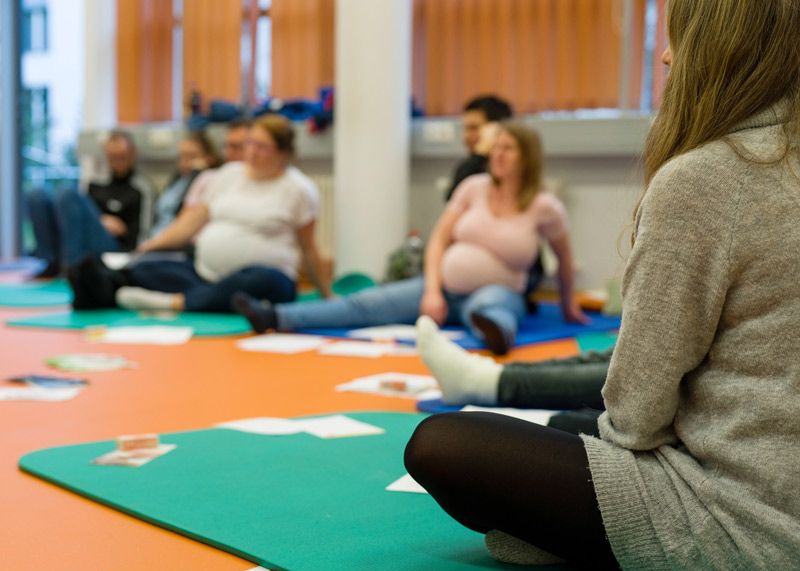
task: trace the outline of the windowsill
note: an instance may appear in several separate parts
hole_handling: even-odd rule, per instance
[[[637,112],[625,112],[614,110],[589,110],[576,112],[551,112],[523,118],[524,122],[536,128],[541,133],[546,157],[585,158],[634,157],[641,153],[651,121],[651,115]],[[464,152],[460,139],[460,119],[456,117],[437,117],[433,118],[416,118],[412,120],[411,154],[413,159],[459,159]],[[182,125],[175,123],[161,123],[124,127],[134,135],[141,159],[172,160],[177,159],[177,147],[182,131]],[[297,125],[297,143],[298,155],[301,159],[318,160],[332,159],[335,126],[315,136],[309,133],[303,123]],[[82,131],[79,143],[79,154],[97,152],[108,131]],[[209,131],[214,142],[221,142],[224,125],[212,125]]]

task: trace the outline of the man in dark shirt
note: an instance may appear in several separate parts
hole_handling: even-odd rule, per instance
[[[465,105],[462,117],[462,141],[470,155],[460,162],[455,169],[451,186],[446,196],[446,201],[449,201],[455,189],[463,180],[469,176],[486,172],[488,160],[488,149],[481,146],[481,132],[488,123],[494,123],[512,118],[513,110],[509,103],[494,95],[486,95],[472,99]]]
[[[124,131],[113,131],[106,142],[104,149],[110,172],[110,179],[90,183],[85,195],[73,189],[61,190],[52,195],[43,191],[34,191],[28,194],[27,203],[37,245],[36,254],[48,263],[38,277],[53,277],[59,274],[64,266],[72,265],[88,254],[98,254],[108,251],[128,251],[135,248],[141,237],[145,236],[151,223],[154,192],[151,184],[135,172],[136,150],[132,137]]]

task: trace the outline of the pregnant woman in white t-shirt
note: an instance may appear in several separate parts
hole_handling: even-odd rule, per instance
[[[195,261],[143,261],[122,272],[111,272],[101,266],[99,260],[87,260],[81,269],[83,275],[75,291],[76,307],[102,307],[116,304],[127,309],[224,312],[231,311],[231,298],[235,292],[245,292],[258,298],[277,302],[290,302],[295,300],[297,271],[302,258],[312,279],[326,297],[330,294],[329,284],[321,278],[320,258],[314,237],[314,228],[319,210],[319,193],[313,182],[289,163],[294,153],[294,132],[288,120],[275,114],[258,119],[249,131],[244,162],[229,163],[219,169],[210,182],[203,200],[147,244],[147,250],[172,250],[188,245],[196,234]]]
[[[429,315],[438,323],[461,323],[484,340],[494,353],[503,354],[513,345],[519,323],[526,311],[524,296],[529,268],[538,255],[540,240],[546,240],[559,258],[559,279],[564,318],[572,322],[586,322],[586,317],[573,300],[573,268],[564,207],[554,196],[541,190],[542,151],[538,136],[533,130],[518,124],[503,124],[490,155],[489,174],[471,176],[461,183],[433,231],[426,251],[424,276],[368,289],[346,298],[299,304],[269,304],[243,293],[234,296],[234,307],[249,319],[255,331],[332,327],[359,327],[393,323],[413,323],[420,314]]]

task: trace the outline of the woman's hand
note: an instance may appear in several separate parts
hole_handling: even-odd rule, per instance
[[[569,302],[562,304],[562,313],[565,320],[570,323],[576,323],[585,325],[590,323],[591,319],[584,313],[580,307],[574,300],[570,300]]]
[[[420,315],[426,315],[430,317],[439,325],[444,325],[448,314],[448,305],[442,293],[438,291],[433,291],[424,293],[420,303]]]
[[[126,235],[128,230],[124,221],[120,218],[114,215],[102,214],[100,218],[101,223],[108,233],[115,237],[121,237]]]

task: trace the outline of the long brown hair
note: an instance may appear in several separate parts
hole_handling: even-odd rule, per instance
[[[542,187],[543,155],[541,140],[536,130],[517,121],[505,121],[500,123],[500,130],[509,134],[516,142],[519,148],[521,165],[521,186],[517,199],[517,206],[520,212],[526,210]]]
[[[644,156],[645,184],[649,184],[658,170],[671,159],[711,141],[724,138],[735,126],[753,115],[785,98],[789,100],[790,118],[786,128],[787,140],[786,151],[780,161],[790,150],[792,137],[800,133],[800,0],[670,0],[668,10],[668,32],[673,59],[666,83],[661,108],[648,135]],[[642,204],[643,194],[634,211],[634,221]]]

